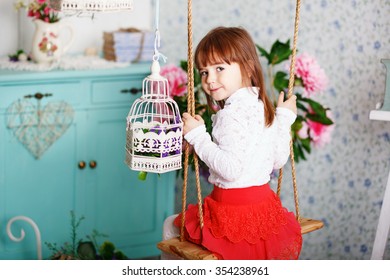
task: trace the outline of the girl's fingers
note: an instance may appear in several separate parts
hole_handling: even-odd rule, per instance
[[[278,99],[278,105],[281,105],[284,101],[284,92],[282,92],[284,91],[280,92]]]
[[[195,115],[195,118],[197,121],[204,122],[203,118],[199,115]]]

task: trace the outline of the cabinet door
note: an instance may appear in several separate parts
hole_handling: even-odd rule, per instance
[[[77,166],[82,149],[85,130],[85,112],[75,111],[73,122],[64,134],[52,144],[40,158],[36,159],[15,137],[12,131],[4,126],[0,129],[2,146],[0,145],[1,160],[0,169],[0,193],[1,201],[0,206],[1,224],[5,225],[11,218],[21,215],[29,217],[36,223],[40,230],[42,242],[43,258],[48,258],[51,254],[43,242],[55,242],[59,244],[69,240],[70,224],[70,210],[74,209],[74,197],[76,192],[75,185],[83,185],[83,177],[78,176],[79,170]],[[20,237],[21,228],[25,231],[25,239],[18,243],[12,241],[4,234],[0,241],[0,259],[37,259],[35,235],[31,227],[25,222],[15,222],[11,229],[14,237]],[[5,124],[4,118],[0,115],[1,124]]]
[[[156,247],[156,243],[160,241],[162,236],[162,227],[164,219],[173,213],[174,203],[174,187],[176,174],[172,172],[160,175],[148,173],[147,180],[141,181],[137,178],[138,172],[130,170],[124,162],[125,156],[126,128],[126,118],[130,107],[121,109],[109,109],[89,111],[87,119],[89,130],[89,136],[87,141],[88,151],[87,162],[95,161],[97,167],[87,170],[90,175],[82,198],[77,202],[79,210],[85,207],[85,221],[90,230],[96,229],[100,233],[107,234],[110,241],[130,258],[138,258],[157,255],[160,253]]]

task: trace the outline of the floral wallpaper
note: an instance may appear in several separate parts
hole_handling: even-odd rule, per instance
[[[306,161],[300,161],[296,166],[296,170],[301,216],[324,220],[325,225],[323,229],[304,235],[304,243],[300,259],[370,259],[384,193],[390,168],[390,122],[369,120],[369,112],[384,98],[386,70],[380,59],[390,58],[390,0],[350,0],[344,1],[313,0],[301,2],[301,13],[298,43],[298,51],[311,53],[326,72],[329,80],[327,90],[315,99],[331,108],[335,124],[331,142],[320,149],[313,149]],[[295,9],[295,1],[259,0],[236,1],[230,0],[197,0],[193,2],[192,12],[193,36],[194,46],[212,28],[219,25],[232,26],[242,26],[248,29],[257,43],[268,50],[274,41],[292,39]],[[170,0],[160,2],[160,19],[159,24],[162,40],[161,52],[168,57],[169,62],[177,63],[183,59],[187,59],[187,1],[179,0]],[[287,163],[284,174],[282,193],[282,200],[287,208],[294,212],[290,167]],[[181,188],[182,182],[179,177],[176,188],[177,193],[176,210],[181,211]],[[212,188],[202,179],[203,196]],[[189,190],[189,202],[196,202],[195,190]],[[390,260],[390,242],[388,242],[384,257]],[[190,188],[195,189],[194,174],[189,181]]]

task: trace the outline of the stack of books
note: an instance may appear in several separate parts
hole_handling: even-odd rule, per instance
[[[107,60],[119,62],[149,62],[153,60],[154,50],[154,46],[155,36],[153,32],[146,31],[142,31],[134,28],[127,28],[112,32],[104,32],[103,37],[104,42],[103,47],[103,54],[105,59]]]

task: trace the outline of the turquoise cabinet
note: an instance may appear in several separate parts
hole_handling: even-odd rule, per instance
[[[78,230],[78,236],[83,239],[95,229],[103,234],[129,257],[135,259],[158,255],[156,244],[161,240],[163,220],[173,213],[175,172],[159,175],[150,173],[146,181],[139,181],[137,177],[138,173],[130,170],[124,162],[124,156],[126,117],[132,103],[141,93],[142,81],[150,72],[150,65],[136,64],[128,67],[107,70],[83,71],[19,72],[0,70],[0,259],[35,259],[37,256],[35,236],[31,226],[22,221],[15,222],[11,229],[14,236],[19,238],[21,229],[25,230],[25,238],[20,242],[10,241],[5,229],[7,222],[13,217],[21,215],[31,218],[40,229],[42,244],[43,258],[48,258],[51,254],[44,242],[61,244],[70,241],[70,210],[74,211],[77,217],[85,216]],[[38,92],[52,94],[40,100],[43,111],[48,102],[64,101],[71,105],[74,111],[73,122],[65,133],[51,145],[38,160],[21,144],[7,125],[8,114],[7,109],[11,103],[27,95],[33,95]],[[36,105],[38,101],[31,97],[30,102]],[[97,239],[102,243],[105,239]]]

